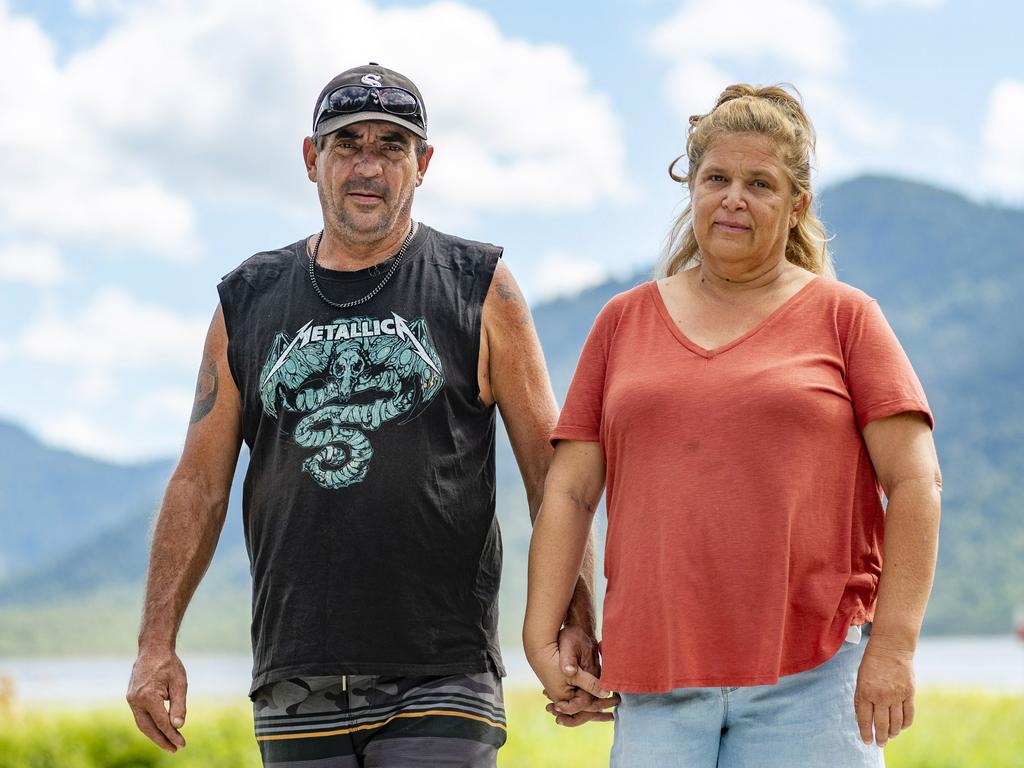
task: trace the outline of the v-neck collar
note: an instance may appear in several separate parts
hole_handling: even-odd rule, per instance
[[[707,349],[688,338],[679,328],[669,311],[660,290],[656,279],[648,283],[649,292],[659,314],[669,330],[680,344],[699,356],[710,359],[729,351],[758,333],[781,316],[798,303],[821,278],[816,276],[807,283],[760,322],[750,329],[736,338],[713,349]]]

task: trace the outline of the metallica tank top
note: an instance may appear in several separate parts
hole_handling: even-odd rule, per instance
[[[224,278],[218,287],[228,334],[228,361],[241,397],[244,440],[251,454],[243,492],[244,527],[253,580],[252,608],[253,692],[262,685],[291,677],[330,675],[442,675],[503,669],[496,635],[502,546],[495,511],[494,410],[480,401],[477,378],[482,306],[502,249],[449,236],[420,225],[400,266],[385,287],[370,300],[350,309],[336,309],[317,297],[309,280],[306,241],[252,256]],[[317,268],[317,281],[326,296],[339,304],[363,297],[377,286],[392,264],[347,273]]]

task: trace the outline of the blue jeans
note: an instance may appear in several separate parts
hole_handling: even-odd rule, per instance
[[[615,715],[611,768],[667,768],[671,766],[706,768],[880,768],[885,765],[881,748],[862,743],[856,721],[854,699],[857,674],[870,631],[867,626],[864,638],[857,642],[845,642],[832,658],[815,668],[780,678],[778,684],[727,688],[679,688],[663,694],[623,694]]]

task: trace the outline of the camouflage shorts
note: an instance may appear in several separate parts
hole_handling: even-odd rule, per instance
[[[495,767],[497,751],[506,741],[506,724],[500,675],[488,673],[425,677],[348,676],[294,678],[265,685],[253,694],[255,730],[264,764],[273,768],[357,768],[409,766]]]

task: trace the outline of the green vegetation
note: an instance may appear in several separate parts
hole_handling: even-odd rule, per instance
[[[192,706],[184,733],[189,747],[173,757],[158,750],[137,732],[126,706],[92,711],[13,711],[0,718],[0,768],[251,768],[259,768],[260,761],[252,734],[251,710],[241,703],[222,704],[211,702]],[[946,768],[1019,766],[1024,749],[1024,697],[929,690],[919,697],[917,723],[885,748],[888,768]],[[590,768],[606,764],[612,737],[611,724],[590,724],[574,730],[558,728],[543,710],[543,698],[537,692],[515,691],[506,695],[510,735],[499,761],[502,768]]]
[[[134,656],[142,606],[142,585],[113,585],[75,599],[68,597],[38,605],[19,604],[0,610],[0,657],[32,656],[45,657]],[[184,652],[226,653],[244,655],[251,651],[249,634],[250,614],[249,588],[222,587],[215,572],[198,589],[183,623],[178,645]]]

